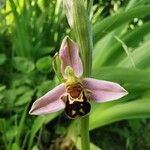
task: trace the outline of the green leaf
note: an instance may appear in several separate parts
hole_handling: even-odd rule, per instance
[[[108,17],[105,19],[96,23],[93,28],[95,43],[97,41],[105,35],[114,29],[117,28],[125,23],[129,22],[130,21],[134,18],[136,17],[138,18],[144,16],[149,15],[150,6],[140,6],[142,7],[137,7],[121,13]]]
[[[7,102],[8,101],[10,102],[7,104],[12,104],[16,98],[17,94],[16,93],[16,89],[9,89],[4,91],[4,96]]]
[[[34,146],[33,146],[31,150],[40,150],[38,146],[36,145]]]
[[[0,92],[1,92],[6,89],[6,86],[4,85],[0,85]]]
[[[39,97],[43,95],[47,92],[53,88],[54,88],[56,83],[55,82],[50,80],[47,80],[43,82],[37,87],[38,92],[37,90],[37,97]]]
[[[20,106],[25,104],[31,101],[32,97],[34,93],[34,90],[30,90],[32,91],[27,91],[22,95],[19,97],[15,103],[15,106]]]
[[[144,92],[149,91],[150,89],[150,72],[141,70],[123,68],[111,67],[104,67],[106,68],[102,68],[96,72],[93,73],[93,77],[99,79],[107,80],[117,82],[123,85],[123,87],[129,87],[126,89],[128,92],[128,88],[132,89],[127,96],[119,100],[105,103],[92,103],[92,109],[90,117],[90,129],[94,129],[101,126],[112,123],[113,122],[125,119],[135,118],[146,117],[150,117],[150,111],[149,107],[150,103],[149,99],[146,97],[149,97],[148,93],[144,95]],[[139,88],[141,88],[139,89],[144,91],[142,92],[138,92]],[[96,115],[99,114],[101,115]]]
[[[23,112],[20,120],[19,125],[17,129],[17,135],[16,133],[15,143],[20,146],[22,145],[20,145],[21,143],[21,137],[24,130],[25,122],[26,117],[28,109],[27,110],[28,106],[26,106],[25,110]]]
[[[13,60],[13,65],[15,69],[23,73],[29,73],[34,70],[35,67],[33,62],[27,59],[28,58],[20,57],[14,57]]]
[[[107,60],[109,53],[110,46],[112,46],[115,42],[114,38],[113,38],[115,33],[113,32],[109,33],[109,34],[105,36],[96,43],[94,47],[93,54],[93,67],[92,65],[93,70],[97,70],[98,69],[102,66],[103,62],[105,62]],[[112,52],[111,50],[110,53]]]
[[[107,80],[117,82],[121,84],[128,84],[132,85],[133,89],[136,84],[141,84],[141,86],[148,85],[146,86],[150,88],[150,72],[148,71],[132,69],[125,68],[113,67],[103,67],[96,71],[94,71],[92,76],[95,78],[103,80]]]
[[[42,126],[45,120],[45,116],[39,116],[34,120],[31,130],[31,135],[29,141],[29,145],[28,149],[31,149],[32,143],[36,133],[39,131],[37,130],[41,130],[39,129],[43,127]]]
[[[39,54],[40,56],[49,54],[50,53],[54,50],[54,47],[42,47],[39,52]]]
[[[7,59],[5,54],[0,54],[0,65],[3,65],[5,63],[6,59]]]
[[[44,58],[40,58],[36,63],[36,66],[39,71],[43,72],[47,72],[51,70],[52,70],[52,58],[50,57],[42,57]]]
[[[2,139],[5,146],[5,148],[7,148],[7,144],[8,140],[6,136],[7,126],[7,124],[6,119],[0,118],[0,132],[2,133],[1,138]]]
[[[127,56],[121,43],[116,40],[115,37],[115,36],[119,34],[112,32],[108,34],[104,37],[102,39],[98,41],[94,47],[93,56],[93,69],[95,70],[99,68],[100,66],[113,65],[118,64],[122,59],[127,58]],[[135,48],[136,47],[143,41],[144,37],[148,35],[149,31],[150,23],[145,23],[145,24],[131,31],[128,31],[126,34],[119,37],[129,48],[129,51],[132,46],[134,52]],[[131,64],[130,60],[129,63]],[[116,30],[118,30],[117,28]]]
[[[133,51],[132,56],[133,59],[135,64],[136,68],[140,68],[144,69],[145,68],[149,68],[150,64],[150,51],[149,53],[150,49],[150,42],[148,41],[146,42],[141,44],[141,46],[140,46],[136,49]],[[130,63],[128,58],[123,59],[121,62],[120,62],[118,66],[123,66],[127,67],[132,68],[132,67],[131,63]]]
[[[0,85],[0,101],[4,98],[4,94],[3,93],[6,88],[6,86],[4,85]]]
[[[4,133],[6,130],[6,120],[2,118],[0,118],[0,132]]]
[[[150,107],[150,102],[148,98],[142,98],[140,99],[128,102],[124,102],[112,105],[113,106],[105,106],[105,103],[101,104],[94,104],[96,105],[91,113],[90,118],[90,130],[103,126],[109,124],[113,122],[119,121],[125,119],[141,118],[146,117],[150,117],[150,112],[149,105]],[[103,110],[99,109],[102,107],[99,105],[103,105],[104,109]],[[98,115],[99,114],[101,115]]]
[[[41,129],[44,124],[46,124],[52,120],[60,114],[58,113],[54,113],[49,115],[43,116],[38,116],[34,121],[31,129],[29,142],[28,149],[30,150],[33,143],[34,138],[37,132]]]
[[[12,146],[12,150],[20,150],[20,148],[17,143],[13,143]]]

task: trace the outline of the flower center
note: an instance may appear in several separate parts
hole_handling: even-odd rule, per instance
[[[67,93],[69,93],[72,98],[79,98],[81,93],[83,90],[83,89],[80,84],[75,84],[77,85],[68,86],[67,89]]]

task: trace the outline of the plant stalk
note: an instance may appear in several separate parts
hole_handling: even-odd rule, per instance
[[[64,0],[64,4],[66,12],[67,18],[68,18],[68,22],[74,33],[78,46],[79,46],[80,54],[82,60],[84,71],[83,70],[83,75],[84,77],[88,77],[91,75],[92,59],[92,54],[93,42],[92,35],[91,24],[89,20],[88,11],[85,6],[85,4],[83,0],[77,1],[79,0]],[[89,115],[85,115],[87,116],[81,118],[80,121],[80,126],[81,144],[81,150],[90,150],[90,146],[89,129]]]
[[[87,116],[81,118],[80,121],[80,127],[81,141],[81,149],[84,150],[90,150],[90,145],[89,130],[89,115],[85,115]]]

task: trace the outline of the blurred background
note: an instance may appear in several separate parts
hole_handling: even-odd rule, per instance
[[[28,112],[33,102],[39,97],[57,85],[59,82],[53,71],[52,64],[52,58],[59,49],[61,42],[65,35],[70,35],[74,40],[74,36],[69,26],[63,9],[62,0],[0,0],[0,150],[69,150],[76,149],[75,144],[69,138],[65,139],[66,136],[71,134],[75,129],[76,123],[66,118],[63,112],[59,112],[44,116],[30,116]],[[90,117],[90,131],[92,150],[124,150],[150,150],[150,141],[150,115],[150,0],[94,0],[92,7],[89,0],[85,0],[85,4],[92,25],[94,46],[93,53],[93,72],[92,76],[98,79],[103,79],[119,83],[129,91],[129,95],[118,101],[101,104],[92,103],[92,109]]]

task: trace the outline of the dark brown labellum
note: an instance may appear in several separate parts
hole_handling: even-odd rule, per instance
[[[91,108],[91,107],[84,94],[83,92],[83,97],[80,98],[83,98],[79,100],[81,101],[74,101],[70,103],[69,95],[67,96],[66,101],[65,113],[68,118],[73,119],[80,117],[82,117],[89,113]]]

